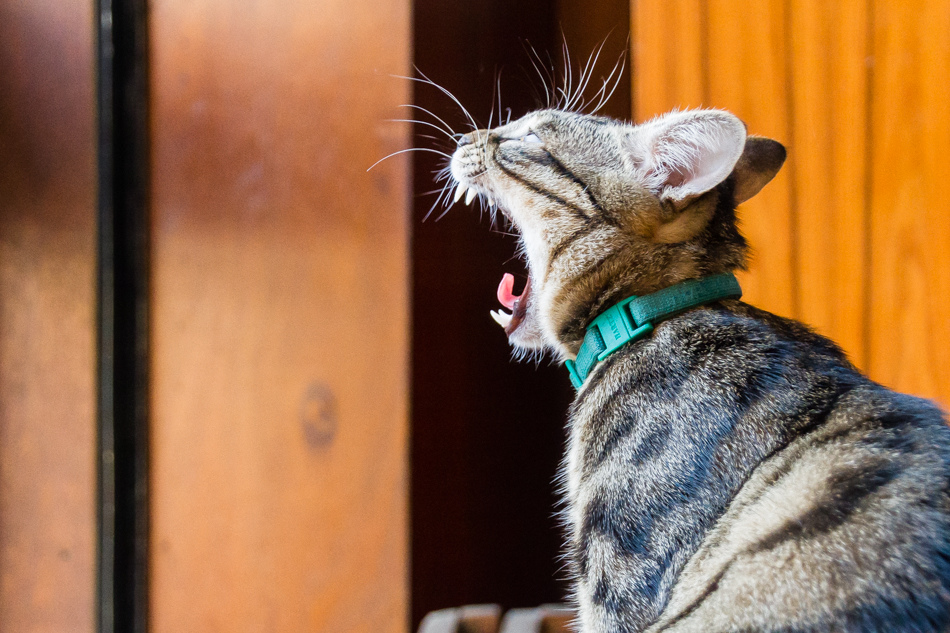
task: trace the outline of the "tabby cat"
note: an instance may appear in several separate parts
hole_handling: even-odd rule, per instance
[[[654,324],[655,330],[598,361],[583,379],[569,414],[569,436],[563,474],[579,631],[586,632],[913,632],[950,631],[950,433],[939,410],[927,401],[890,391],[862,375],[835,344],[805,327],[730,297],[697,305]],[[593,319],[622,300],[745,268],[748,245],[737,229],[735,207],[765,187],[784,163],[785,148],[773,140],[747,135],[745,124],[728,112],[713,110],[678,111],[636,126],[603,117],[545,108],[493,129],[480,129],[461,136],[450,164],[456,196],[476,197],[502,212],[519,233],[529,279],[520,297],[506,274],[497,294],[508,309],[492,313],[517,350],[547,350],[563,361],[575,361]]]

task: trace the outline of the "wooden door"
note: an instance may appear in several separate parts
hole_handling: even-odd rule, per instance
[[[397,156],[366,172],[379,158],[408,146],[407,126],[386,120],[399,117],[398,105],[409,101],[408,83],[389,76],[409,73],[409,8],[407,0],[338,0],[236,3],[219,0],[156,0],[150,14],[152,119],[151,496],[150,622],[155,633],[190,631],[405,631],[407,626],[407,351],[408,313],[407,160]]]
[[[95,275],[96,179],[93,2],[84,0],[41,0],[33,2],[2,0],[0,4],[0,630],[6,633],[47,632],[91,633],[95,624],[95,437]]]

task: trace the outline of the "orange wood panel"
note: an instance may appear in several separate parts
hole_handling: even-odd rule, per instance
[[[950,169],[946,148],[950,147],[950,119],[947,115],[950,91],[946,78],[950,75],[950,2],[920,0],[902,3],[874,1],[874,21],[872,98],[872,187],[871,191],[872,267],[870,310],[870,372],[873,377],[901,390],[938,398],[945,406],[950,405],[950,366],[945,357],[950,344],[950,213],[947,197]]]
[[[837,341],[859,365],[866,366],[865,343],[866,249],[867,117],[869,36],[866,0],[827,2],[820,0],[800,0],[791,5],[789,45],[792,106],[787,170],[792,175],[796,206],[794,218],[798,239],[799,317]]]
[[[96,198],[93,2],[81,0],[40,0],[26,3],[15,0],[0,0],[0,630],[5,633],[50,632],[90,633],[94,628],[95,590],[95,236]]]
[[[704,51],[706,32],[704,22],[704,0],[631,0],[631,18],[633,70],[632,93],[635,120],[641,121],[674,109],[696,108],[707,104]]]
[[[158,0],[151,5],[153,178],[152,325],[152,487],[151,624],[155,632],[208,631],[404,632],[407,625],[407,242],[408,162],[399,156],[365,172],[375,160],[409,145],[407,128],[385,120],[405,115],[395,106],[409,101],[409,83],[388,76],[409,72],[409,8],[407,0],[339,0],[233,3],[222,0]]]
[[[750,133],[767,136],[788,145],[790,139],[789,98],[787,87],[786,28],[785,1],[773,0],[751,3],[734,0],[707,0],[709,97],[707,105],[732,111],[747,123]],[[787,164],[775,179],[756,196],[739,209],[740,227],[752,246],[752,259],[749,273],[740,275],[745,301],[785,316],[797,316],[796,296],[795,241],[792,202],[792,165]]]

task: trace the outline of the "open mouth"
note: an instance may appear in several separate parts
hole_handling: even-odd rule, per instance
[[[490,311],[492,317],[504,330],[509,339],[521,324],[526,316],[531,292],[531,279],[529,274],[524,289],[520,295],[514,295],[514,289],[515,277],[509,273],[505,273],[497,289],[497,297],[502,306],[508,310],[499,309]],[[466,184],[459,179],[454,196],[454,202],[458,202],[465,195],[465,205],[470,205],[476,197],[481,198],[493,212],[497,209],[504,217],[510,221],[510,215],[500,206],[496,206],[496,202],[492,196],[476,184]],[[469,183],[470,173],[465,179]]]
[[[490,313],[493,319],[504,328],[506,334],[510,337],[522,322],[527,310],[531,287],[531,279],[529,275],[521,295],[514,295],[514,276],[509,273],[505,273],[497,289],[497,297],[500,303],[511,312],[509,313],[500,309]]]

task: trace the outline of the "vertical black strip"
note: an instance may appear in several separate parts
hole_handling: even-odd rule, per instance
[[[98,630],[102,633],[126,632],[143,633],[147,628],[148,443],[147,426],[148,166],[146,0],[98,0],[96,7],[98,55],[98,158],[99,180],[98,205],[98,465]]]

